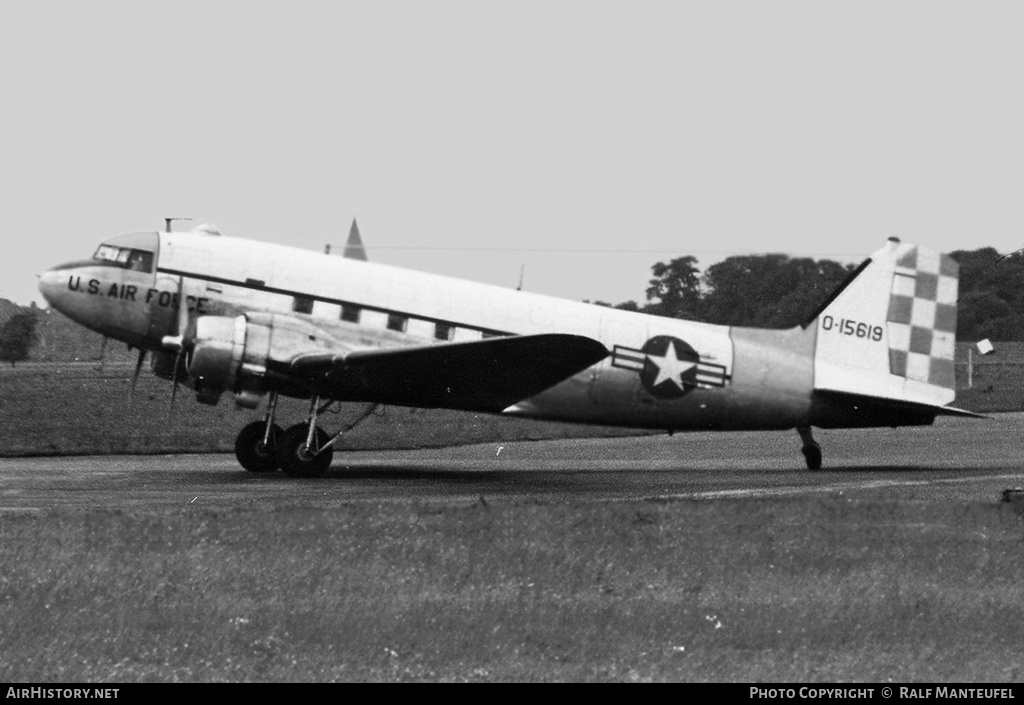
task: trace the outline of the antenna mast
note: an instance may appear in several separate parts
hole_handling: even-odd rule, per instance
[[[183,220],[184,221],[189,221],[193,219],[189,217],[165,217],[165,232],[172,232],[172,227],[171,225],[173,221]]]

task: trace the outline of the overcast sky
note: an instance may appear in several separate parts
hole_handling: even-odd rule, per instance
[[[37,299],[35,274],[49,266],[90,255],[100,239],[123,231],[162,228],[164,216],[188,216],[234,235],[319,250],[328,242],[339,252],[355,216],[373,260],[515,287],[525,265],[524,289],[576,299],[643,300],[652,263],[695,253],[703,268],[729,254],[772,251],[857,262],[893,235],[948,250],[992,246],[1003,253],[1024,247],[1024,2],[1010,1],[545,1],[302,2],[76,0],[72,2],[0,0],[0,296],[24,304]]]

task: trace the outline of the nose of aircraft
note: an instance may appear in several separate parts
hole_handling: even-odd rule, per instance
[[[38,287],[43,296],[50,305],[56,307],[58,296],[65,282],[66,275],[54,269],[49,269],[38,275],[39,281]]]
[[[40,275],[36,275],[39,279],[39,291],[51,306],[53,301],[56,297],[58,283],[62,278],[52,269],[47,269],[47,271]]]

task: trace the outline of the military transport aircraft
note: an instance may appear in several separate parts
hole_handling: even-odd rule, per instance
[[[605,425],[671,430],[797,429],[808,468],[820,469],[823,456],[810,428],[930,425],[937,415],[976,415],[946,406],[954,400],[954,354],[958,266],[950,257],[893,238],[864,262],[804,325],[786,330],[731,327],[645,315],[373,263],[359,257],[340,257],[221,235],[213,225],[175,232],[167,230],[124,234],[102,241],[91,260],[59,265],[40,275],[40,290],[51,305],[80,324],[140,350],[133,388],[148,350],[154,373],[176,383],[188,383],[201,403],[216,404],[226,391],[240,407],[255,408],[267,397],[265,418],[243,427],[236,440],[236,456],[243,467],[256,473],[281,469],[291,477],[319,476],[329,467],[335,445],[354,423],[330,436],[318,426],[318,417],[336,401],[366,402],[365,418],[377,404],[444,408]],[[308,418],[284,431],[274,420],[280,394],[310,400]]]

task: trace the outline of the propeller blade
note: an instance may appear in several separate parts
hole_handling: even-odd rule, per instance
[[[184,292],[184,276],[180,276],[177,297],[178,304],[176,322],[176,335],[184,337],[187,333],[189,318],[188,308],[186,298]]]
[[[129,393],[129,413],[131,412],[137,383],[144,361],[146,353],[146,348],[140,349],[138,359],[134,371]]]
[[[107,336],[103,336],[101,343],[100,351],[98,356],[96,360],[98,364],[97,370],[102,371],[105,355],[105,351],[107,344],[108,340]]]
[[[179,370],[185,347],[185,341],[189,320],[187,303],[184,294],[184,276],[179,277],[177,300],[178,306],[175,324],[175,333],[180,341],[175,359],[173,385],[167,419],[170,419],[177,393],[179,382]]]
[[[167,418],[170,420],[176,397],[179,384],[178,375],[178,371],[181,359],[183,349],[177,353],[175,360],[174,378]]]

